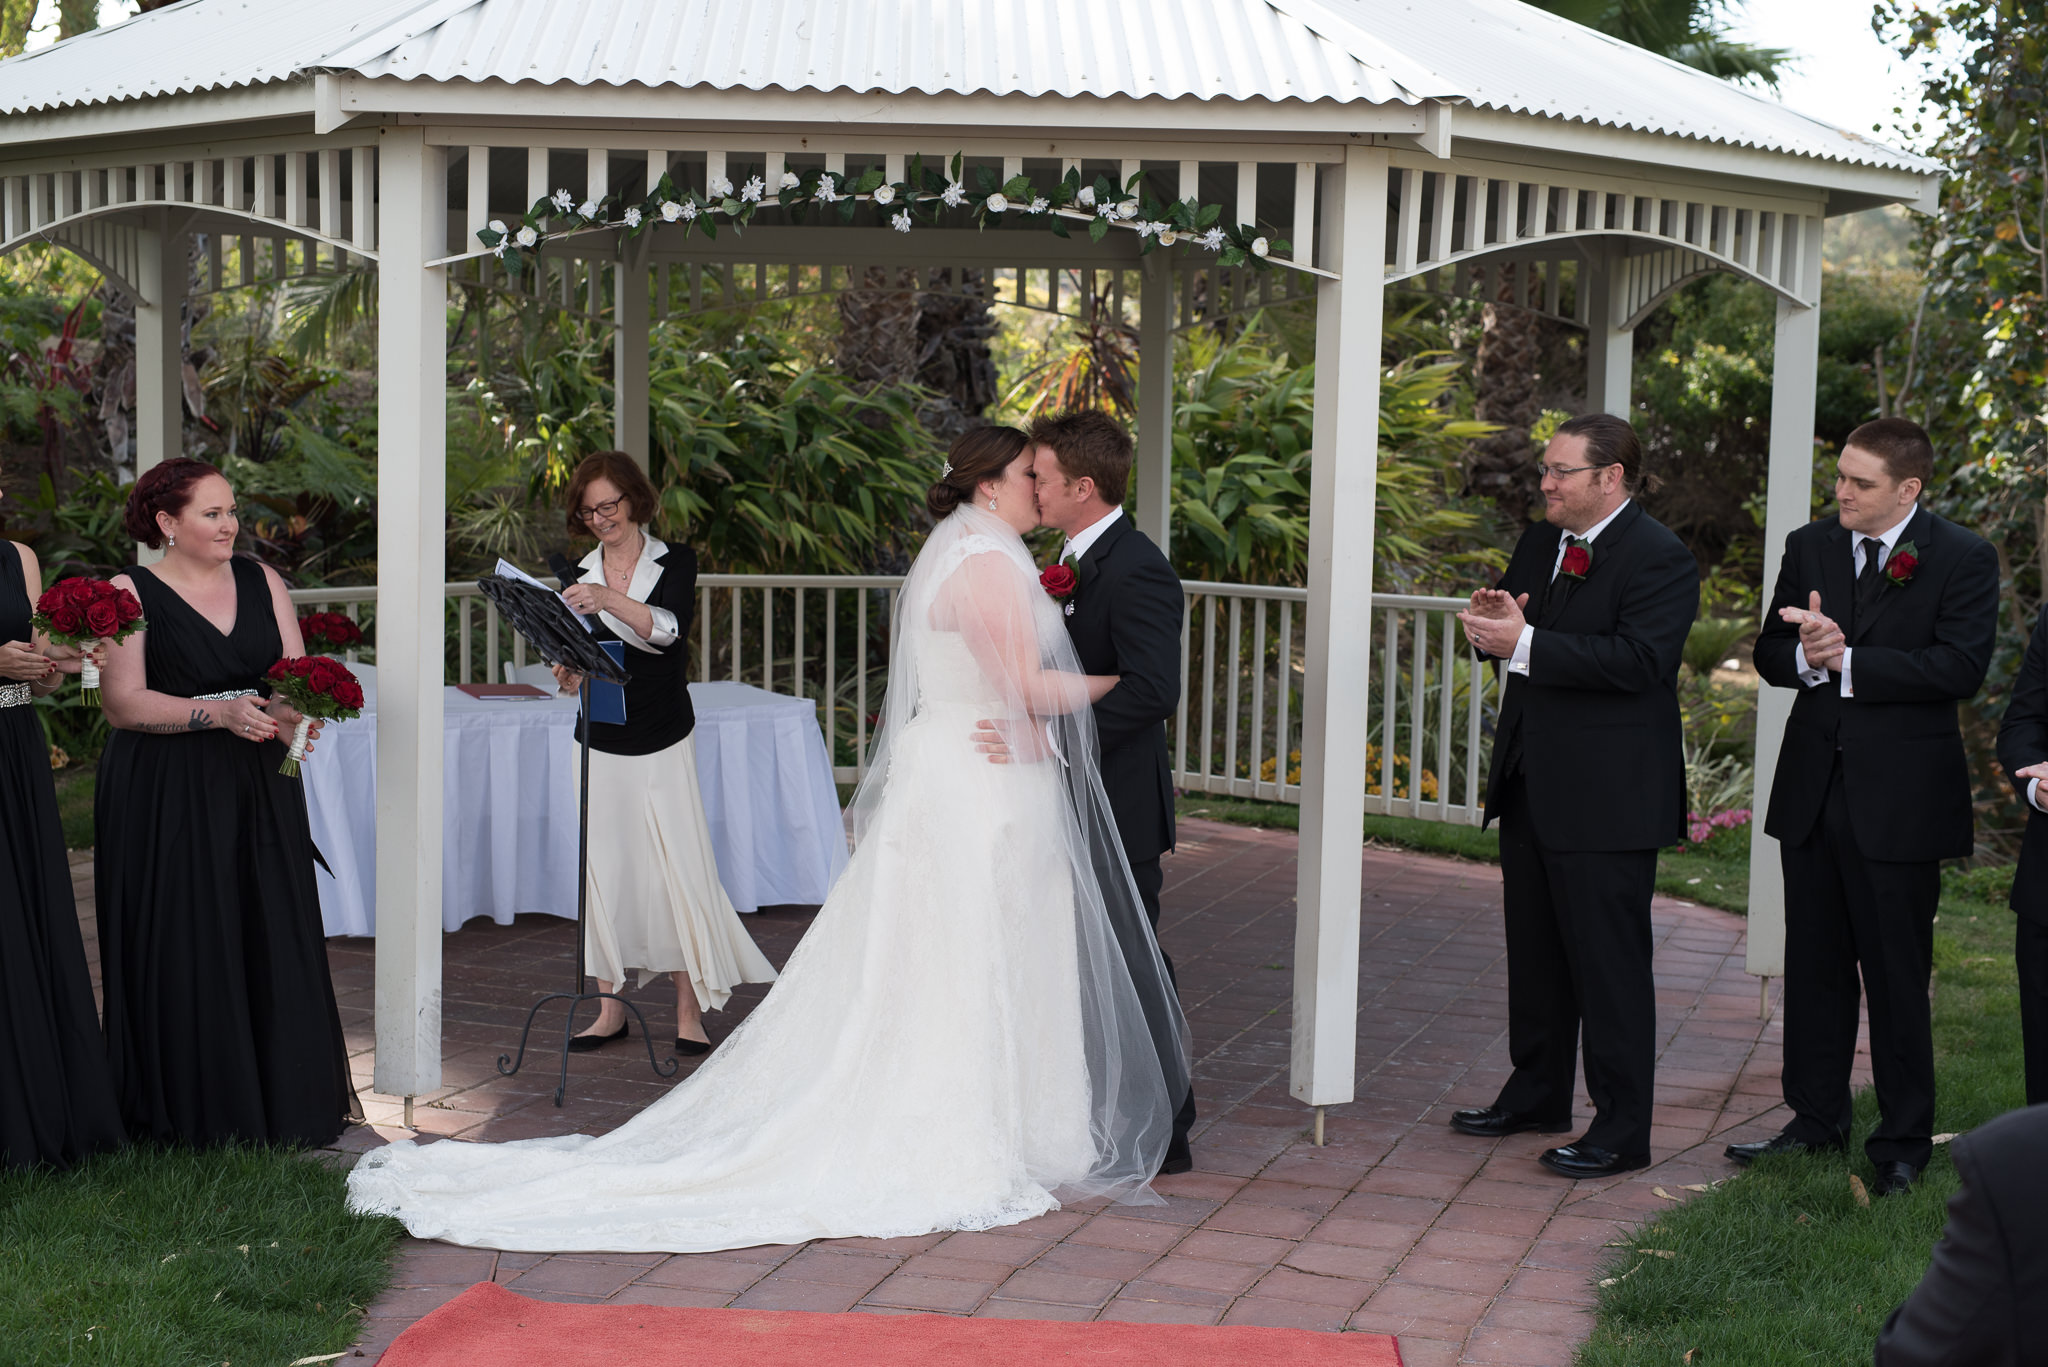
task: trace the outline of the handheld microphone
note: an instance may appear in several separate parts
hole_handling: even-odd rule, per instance
[[[548,553],[547,562],[563,590],[581,579],[577,568],[560,550]],[[595,622],[592,616],[579,614],[586,626],[594,626]]]

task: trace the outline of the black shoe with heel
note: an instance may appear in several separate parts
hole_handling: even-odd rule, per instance
[[[713,1044],[707,1041],[698,1041],[677,1037],[675,1041],[675,1051],[678,1055],[686,1057],[700,1057],[713,1051]]]

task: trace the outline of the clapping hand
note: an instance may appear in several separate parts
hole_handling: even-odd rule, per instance
[[[1821,595],[1815,590],[1809,594],[1809,607],[1802,609],[1788,606],[1779,610],[1780,619],[1799,628],[1801,651],[1809,667],[1818,670],[1838,670],[1847,644],[1840,626],[1821,611]]]
[[[0,646],[0,678],[20,682],[40,682],[48,677],[57,667],[28,641],[13,641]]]
[[[1469,607],[1457,614],[1469,642],[1477,649],[1490,656],[1505,658],[1512,656],[1526,622],[1524,612],[1530,596],[1526,593],[1514,596],[1497,589],[1479,589],[1472,594]]]

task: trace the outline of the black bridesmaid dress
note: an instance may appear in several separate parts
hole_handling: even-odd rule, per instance
[[[256,744],[225,730],[174,734],[116,731],[100,764],[97,795],[96,885],[106,1031],[115,1090],[131,1138],[198,1145],[241,1141],[317,1145],[333,1141],[358,1112],[326,957],[303,786],[277,772],[287,750],[285,738]],[[237,590],[237,620],[226,635],[146,568],[128,567],[148,623],[144,638],[147,686],[184,699],[261,689],[260,678],[283,652],[271,599],[261,566],[239,556],[231,562]]]
[[[124,1135],[111,1084],[78,923],[45,735],[32,705],[0,706],[0,1167],[67,1166],[90,1153],[119,1145]],[[11,542],[0,540],[0,642],[29,640],[31,608],[19,551]]]

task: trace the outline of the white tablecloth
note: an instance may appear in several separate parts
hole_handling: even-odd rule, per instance
[[[502,925],[524,911],[574,917],[576,850],[574,700],[482,702],[450,687],[445,698],[443,923],[450,932],[472,917],[487,916]],[[691,684],[698,769],[722,883],[742,912],[768,905],[821,903],[848,856],[832,773],[813,702],[734,683]],[[328,725],[303,771],[313,838],[333,871],[316,873],[327,935],[370,935],[375,925],[375,696],[360,719]]]

